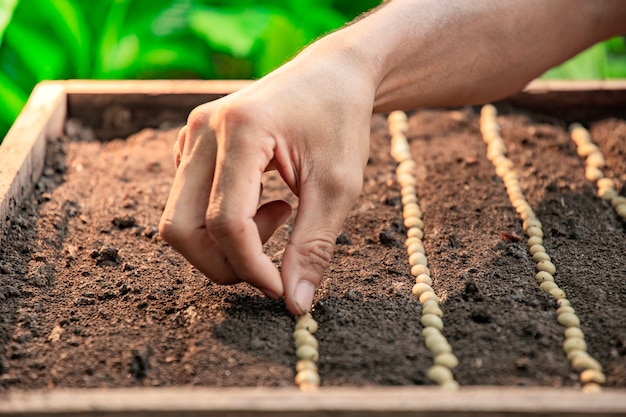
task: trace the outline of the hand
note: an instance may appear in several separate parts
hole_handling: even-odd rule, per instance
[[[354,55],[331,52],[321,60],[316,59],[316,53],[306,50],[295,59],[273,73],[237,92],[194,109],[189,116],[187,125],[181,130],[175,148],[177,172],[159,227],[162,237],[196,267],[217,284],[230,284],[245,281],[273,298],[285,297],[288,309],[297,316],[310,309],[315,291],[332,256],[336,238],[348,213],[361,190],[363,171],[368,156],[370,124],[375,89],[363,65],[357,65]],[[285,201],[273,201],[258,207],[262,172],[275,168],[289,187],[299,198],[299,207],[292,233],[285,249],[280,273],[263,251],[262,245],[290,215],[291,207]]]

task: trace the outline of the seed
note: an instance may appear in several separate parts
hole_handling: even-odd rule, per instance
[[[407,173],[403,173],[405,174],[400,174],[397,178],[399,183],[403,186],[407,185],[416,186],[417,183],[415,178],[414,175]]]
[[[594,181],[594,182],[604,177],[604,175],[602,171],[598,168],[593,166],[587,166],[585,170],[585,177],[590,181]]]
[[[443,330],[444,325],[442,319],[436,315],[432,314],[423,314],[422,317],[421,322],[424,327],[434,327],[441,331],[442,330]]]
[[[425,254],[425,250],[422,244],[420,243],[414,243],[406,249],[409,255],[413,254],[414,253],[420,253]]]
[[[576,337],[584,340],[584,334],[580,328],[578,327],[570,327],[565,330],[564,334],[566,338],[574,338]]]
[[[601,364],[585,352],[581,352],[583,353],[577,355],[573,358],[571,363],[573,369],[577,370],[592,369],[600,371],[602,370]]]
[[[626,204],[626,197],[621,196],[617,196],[611,200],[611,204],[614,209],[617,209],[617,206],[621,205]]]
[[[445,353],[452,353],[452,348],[448,342],[444,340],[444,342],[433,345],[431,349],[429,349],[432,353],[434,356]]]
[[[543,252],[536,252],[532,257],[532,258],[534,262],[538,262],[543,260],[547,261],[551,261],[551,259],[549,255],[547,253]]]
[[[554,282],[554,277],[549,273],[545,271],[539,271],[536,275],[536,281],[540,284],[544,282]]]
[[[305,329],[309,331],[311,333],[315,333],[318,329],[318,325],[316,321],[309,315],[308,316],[304,316],[297,321],[295,328],[296,330],[301,329]]]
[[[606,164],[606,162],[604,157],[602,153],[598,152],[594,152],[588,156],[585,162],[586,166],[590,166],[598,168],[603,168]]]
[[[556,268],[554,264],[552,262],[543,260],[545,261],[539,261],[536,265],[536,269],[539,271],[545,271],[553,275],[556,273]]]
[[[542,238],[543,238],[543,233],[541,229],[537,227],[533,226],[534,227],[529,227],[527,228],[526,233],[529,237],[536,236]]]
[[[424,307],[422,310],[422,314],[433,314],[441,318],[443,317],[443,311],[437,306],[433,307]]]
[[[402,162],[398,165],[396,172],[399,174],[406,173],[408,173],[412,174],[416,171],[417,167],[417,164],[412,160],[407,160]]]
[[[605,200],[610,202],[611,201],[618,196],[617,192],[613,189],[612,188],[610,189],[602,190],[602,193],[600,193],[600,196]]]
[[[427,259],[424,254],[419,252],[414,252],[409,258],[409,264],[412,266],[418,265],[422,265],[427,266],[428,264]]]
[[[453,380],[449,380],[451,381],[447,381],[439,385],[439,387],[443,390],[458,390],[460,386],[458,382]]]
[[[416,217],[421,218],[423,214],[420,209],[417,203],[413,203],[405,204],[403,208],[403,217]],[[411,196],[415,197],[415,195],[408,195]]]
[[[417,228],[422,229],[424,228],[424,224],[422,220],[420,218],[416,217],[409,217],[404,219],[404,225],[408,228]]]
[[[416,277],[420,276],[421,275],[426,275],[430,276],[430,271],[426,265],[418,264],[415,265],[411,267],[411,274]]]
[[[296,329],[293,333],[293,339],[294,341],[299,338],[304,337],[305,337],[308,335],[310,335],[310,333],[308,330],[301,328],[300,329]]]
[[[412,293],[418,297],[422,295],[423,293],[428,292],[434,292],[431,286],[424,283],[417,283],[413,286],[412,291]]]
[[[423,233],[422,228],[416,227],[412,227],[406,226],[409,227],[409,228],[407,232],[407,236],[408,238],[415,237],[422,239],[423,237]]]
[[[319,354],[317,349],[312,346],[308,345],[303,345],[296,349],[296,357],[299,359],[309,359],[315,361],[319,360]]]
[[[497,110],[495,106],[491,104],[484,104],[486,105],[482,106],[480,114],[481,120],[495,120],[495,119],[497,115]]]
[[[445,337],[439,332],[437,332],[430,336],[425,338],[424,345],[425,343],[426,348],[432,351],[433,346],[437,345],[438,344],[447,343],[447,341]]]
[[[545,281],[540,284],[540,289],[545,292],[549,293],[550,291],[554,289],[558,289],[558,285],[554,282],[549,281]]]
[[[431,337],[435,337],[437,335],[443,336],[440,331],[440,330],[434,327],[424,327],[422,331],[422,336],[423,336],[425,340]]]
[[[415,243],[418,243],[423,244],[423,241],[420,239],[416,237],[410,237],[412,238],[407,238],[405,241],[405,245],[407,248],[411,245]]]
[[[625,218],[626,218],[626,204],[621,204],[616,207],[616,211],[620,217]]]
[[[412,195],[416,195],[416,190],[415,186],[403,186],[401,189],[401,195],[403,196]]]
[[[305,370],[311,370],[317,372],[318,368],[316,363],[313,361],[309,359],[302,359],[297,361],[295,369],[298,372]]]
[[[612,189],[614,188],[614,181],[610,178],[602,178],[598,180],[596,185],[597,185],[598,188],[609,189],[609,188]]]
[[[390,112],[387,118],[389,124],[393,124],[399,122],[406,122],[407,120],[407,114],[403,111],[399,110],[395,110],[395,111]]]
[[[442,384],[454,380],[453,375],[449,368],[439,365],[433,365],[427,372],[427,377],[432,381],[438,384]]]
[[[437,295],[433,292],[423,292],[419,297],[420,303],[423,304],[424,304],[426,300],[434,300],[439,303],[439,299]]]
[[[590,383],[585,383],[583,387],[582,388],[582,392],[586,394],[603,392],[602,391],[602,389],[601,385],[593,382],[588,382]]]
[[[530,246],[529,251],[531,255],[533,255],[538,252],[542,252],[545,253],[546,251],[544,246],[539,244],[535,244],[535,245]]]
[[[319,374],[315,371],[310,369],[305,369],[296,373],[295,382],[298,386],[302,385],[306,385],[319,386],[320,380]]]
[[[560,306],[556,311],[557,315],[562,314],[569,313],[574,314],[575,312],[575,310],[570,306]]]
[[[586,143],[581,143],[577,148],[577,152],[580,157],[586,157],[593,153],[597,152],[601,152],[598,147],[594,144],[590,142]]]
[[[427,285],[432,286],[433,282],[431,277],[428,275],[425,274],[421,274],[417,276],[415,280],[416,284],[421,283],[423,283]]]
[[[562,314],[557,316],[557,319],[558,323],[565,327],[580,327],[580,321],[578,317],[574,314],[569,314],[565,313],[567,314]]]
[[[587,369],[580,373],[580,381],[584,383],[594,382],[598,384],[604,384],[606,381],[606,377],[602,371],[593,369]]]
[[[318,349],[319,345],[317,340],[313,335],[309,334],[308,336],[304,336],[299,338],[294,341],[294,347],[297,349],[302,346],[306,345],[311,346],[316,349]]]
[[[566,298],[566,296],[563,290],[559,288],[556,288],[549,291],[549,292],[553,297],[557,299],[561,299]]]
[[[528,239],[527,243],[529,247],[531,247],[535,245],[542,245],[543,241],[543,238],[538,236],[532,236]]]
[[[569,300],[567,299],[559,299],[558,301],[557,299],[557,304],[562,307],[563,306],[571,306],[571,304]]]
[[[434,364],[443,366],[449,369],[456,368],[459,363],[458,359],[453,353],[445,352],[435,355],[434,360]]]
[[[591,142],[591,137],[588,131],[581,125],[577,123],[573,123],[575,124],[570,125],[570,134],[572,139],[578,147],[582,144]]]
[[[403,134],[407,132],[409,127],[408,123],[405,121],[401,122],[397,122],[390,125],[389,125],[388,129],[391,135],[398,135]]]
[[[422,308],[439,307],[439,303],[436,300],[432,299],[427,299],[429,300],[425,300],[422,304]]]
[[[526,219],[523,223],[523,230],[527,232],[529,228],[533,228],[531,227],[538,228],[540,231],[542,228],[542,226],[539,220],[535,218],[531,218],[533,219]],[[530,234],[529,233],[529,237],[535,236]],[[538,236],[537,234],[537,237],[541,237],[542,238],[544,236]]]
[[[414,194],[409,194],[407,195],[402,197],[402,205],[405,206],[410,203],[416,204],[418,201],[417,196]]]
[[[586,351],[587,349],[587,345],[585,341],[583,339],[579,338],[567,338],[563,344],[563,349],[566,354],[570,352],[575,350],[582,351]]]

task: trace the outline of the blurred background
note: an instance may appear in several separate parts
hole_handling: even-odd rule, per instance
[[[377,5],[379,0],[69,0],[0,0],[0,142],[21,110],[36,83],[43,80],[70,79],[240,79],[259,78],[283,63],[312,40],[341,26],[363,12]],[[626,48],[623,38],[615,38],[591,48],[564,64],[547,72],[543,77],[554,79],[595,79],[626,78]]]

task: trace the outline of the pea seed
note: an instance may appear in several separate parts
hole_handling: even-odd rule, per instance
[[[435,300],[433,299],[429,299],[427,300],[426,300],[422,303],[421,304],[423,309],[426,308],[435,307],[439,307],[439,303]]]
[[[420,243],[414,243],[406,249],[409,255],[411,255],[414,253],[418,253],[425,254],[425,250],[422,244]]]
[[[558,285],[554,282],[548,281],[546,281],[540,284],[540,289],[545,292],[549,293],[550,291],[554,289],[558,289]]]
[[[423,304],[427,300],[434,300],[439,303],[439,299],[437,295],[433,292],[424,292],[423,294],[419,296],[420,303]]]
[[[580,328],[576,327],[568,327],[564,332],[565,338],[574,338],[576,337],[584,340],[584,334]],[[557,314],[559,314],[558,311],[557,309]]]
[[[415,186],[403,186],[401,189],[401,194],[402,196],[411,195],[416,195],[416,190]]]
[[[557,316],[557,320],[559,324],[563,326],[568,328],[571,327],[580,327],[580,321],[578,317],[574,314],[562,314]]]
[[[437,345],[438,344],[447,343],[445,336],[439,332],[437,332],[430,336],[426,337],[425,338],[424,345],[425,345],[427,349],[432,351],[433,346]]]
[[[598,384],[604,384],[606,381],[606,377],[602,371],[593,369],[587,369],[582,371],[580,375],[580,382],[587,383],[594,382]]]
[[[497,175],[501,177],[502,176],[506,173],[509,172],[512,167],[512,163],[510,164],[504,163],[500,163],[502,164],[497,165],[495,169]]]
[[[423,326],[428,327],[434,327],[441,331],[441,329],[442,331],[444,326],[443,322],[440,317],[437,316],[433,314],[423,314],[422,317],[421,322]]]
[[[545,271],[539,271],[536,275],[536,281],[540,284],[546,282],[554,282],[554,277],[549,273]]]
[[[581,143],[577,148],[577,152],[580,157],[586,157],[591,154],[595,152],[600,152],[599,148],[594,144],[590,142],[586,143]]]
[[[571,363],[573,369],[578,370],[591,369],[601,371],[602,368],[600,363],[585,352],[582,352],[585,354],[580,354],[573,358]]]
[[[611,204],[614,209],[617,209],[617,206],[621,205],[626,204],[626,197],[621,196],[617,196],[611,200]]]
[[[405,241],[405,245],[407,248],[411,245],[415,243],[423,244],[423,241],[420,239],[416,237],[410,237],[412,238],[407,238]]]
[[[440,330],[434,327],[424,327],[422,331],[422,336],[423,336],[425,340],[431,337],[434,337],[438,335],[443,336],[440,331]]]
[[[293,339],[294,341],[299,338],[304,337],[305,337],[308,335],[310,335],[310,333],[308,330],[301,328],[300,329],[296,329],[293,333]]]
[[[602,171],[598,168],[593,166],[587,166],[585,169],[585,177],[590,181],[594,182],[604,177],[604,175]]]
[[[402,161],[407,160],[411,160],[412,156],[408,147],[406,148],[394,149],[392,146],[391,154],[395,161],[399,162]]]
[[[568,313],[573,314],[575,314],[575,310],[570,306],[560,306],[556,311],[557,315]]]
[[[387,118],[388,122],[388,123],[393,124],[399,122],[406,122],[407,120],[407,114],[403,111],[399,110],[395,110],[395,111],[390,112]]]
[[[451,380],[449,381],[444,382],[438,386],[443,390],[448,390],[452,391],[454,390],[458,390],[460,385],[459,384],[458,382],[454,380]]]
[[[545,253],[546,251],[544,246],[539,244],[532,245],[529,249],[530,254],[533,255],[538,252],[542,252]]]
[[[527,244],[530,248],[531,247],[535,245],[542,245],[543,241],[543,238],[538,236],[532,236],[528,239]]]
[[[423,239],[423,233],[422,228],[416,227],[412,227],[406,226],[409,227],[409,228],[407,232],[407,237],[411,238],[412,237],[416,237],[420,239]]]
[[[495,119],[497,115],[497,110],[495,106],[491,104],[486,104],[481,107],[481,111],[480,114],[481,120],[495,120]]]
[[[410,217],[404,219],[404,225],[408,228],[417,228],[422,229],[424,228],[424,224],[422,220],[417,217]]]
[[[434,356],[434,364],[437,365],[443,366],[449,369],[452,369],[457,367],[459,363],[458,358],[452,353],[448,352],[444,352]]]
[[[316,349],[318,349],[319,345],[317,339],[312,335],[310,334],[307,336],[299,338],[294,341],[294,347],[297,349],[302,346],[306,345],[311,346]]]
[[[302,359],[297,361],[295,369],[298,372],[305,370],[311,370],[317,372],[318,368],[317,364],[313,361],[309,359]]]
[[[571,306],[571,304],[569,300],[567,299],[559,299],[558,301],[557,299],[557,303],[560,307],[567,306]]]
[[[308,345],[303,345],[296,349],[296,357],[299,359],[309,359],[315,361],[319,360],[319,354],[317,349],[312,346]]]
[[[598,188],[606,188],[604,189],[612,188],[610,189],[614,188],[614,183],[613,179],[609,178],[602,178],[598,180],[596,185],[597,185]]]
[[[582,144],[591,142],[591,138],[589,133],[581,124],[575,123],[570,126],[570,134],[572,139],[578,147]]]
[[[566,298],[565,292],[561,289],[560,288],[556,288],[549,291],[549,292],[553,297],[557,299],[561,299]]]
[[[416,170],[417,168],[417,164],[412,160],[408,160],[400,163],[397,168],[396,172],[400,174],[405,173],[413,174]]]
[[[530,207],[520,213],[521,218],[524,220],[529,218],[533,218],[536,216],[533,210]]]
[[[621,204],[616,207],[616,211],[620,217],[625,218],[626,218],[626,204]]]
[[[408,131],[409,127],[408,123],[405,121],[403,122],[397,122],[390,125],[388,129],[391,135],[398,135],[406,133]]]
[[[308,369],[304,369],[296,374],[295,381],[296,385],[300,386],[301,385],[306,385],[319,386],[320,380],[319,374],[315,371]]]
[[[531,218],[533,219],[526,219],[523,223],[523,228],[526,232],[531,228],[538,228],[540,231],[542,228],[542,226],[539,220],[535,218]],[[536,236],[542,238],[544,237],[542,236],[529,234],[529,237]]]
[[[421,275],[426,275],[430,276],[430,271],[426,265],[418,264],[415,265],[411,267],[411,274],[416,277],[420,276]]]
[[[409,194],[407,195],[402,197],[402,205],[405,206],[410,203],[412,203],[414,204],[418,202],[417,196],[413,194]]]
[[[598,152],[594,152],[588,156],[585,162],[586,165],[589,166],[597,168],[601,168],[605,166],[606,165],[606,161],[602,153]]]
[[[582,392],[586,394],[603,392],[602,391],[602,389],[601,385],[593,382],[588,382],[590,383],[585,383],[583,387],[582,388]]]
[[[564,341],[563,345],[563,349],[566,354],[573,350],[586,351],[587,349],[587,345],[585,341],[583,339],[579,338],[568,338]]]
[[[603,198],[605,200],[610,202],[618,196],[617,192],[613,189],[612,188],[610,189],[603,190],[603,192],[601,194],[601,198]]]
[[[398,181],[402,186],[407,185],[416,186],[417,183],[415,177],[410,174],[406,173],[398,176]]]
[[[588,351],[578,350],[572,350],[566,354],[568,360],[569,360],[573,363],[578,360],[578,359],[583,357],[588,358],[586,357],[591,358],[591,356],[586,352]]]
[[[418,297],[422,295],[423,293],[428,292],[434,292],[431,286],[428,285],[424,283],[417,283],[413,286],[412,291],[412,293]]]
[[[443,312],[438,306],[436,307],[424,307],[422,310],[422,314],[433,314],[441,318],[443,317]]]
[[[526,232],[529,237],[536,236],[542,238],[543,238],[543,233],[541,229],[537,227],[529,227],[526,231]]]
[[[550,257],[547,253],[543,252],[538,252],[531,256],[534,262],[538,262],[543,260],[547,261],[551,261],[551,259]]]
[[[444,340],[444,342],[433,345],[431,349],[429,349],[434,356],[445,353],[452,353],[452,348],[448,342]]]
[[[536,265],[536,269],[539,271],[545,271],[553,275],[556,273],[556,268],[552,262],[548,261],[539,261]]]
[[[453,375],[449,368],[439,365],[433,365],[427,372],[427,377],[432,381],[438,384],[442,384],[454,380]]]
[[[421,283],[423,283],[427,285],[432,286],[433,282],[431,277],[429,275],[423,274],[421,274],[416,277],[415,282],[416,284]]]
[[[414,252],[409,258],[409,264],[412,266],[419,265],[417,264],[426,266],[428,265],[427,260],[427,259],[424,254],[418,252]]]
[[[309,331],[311,333],[315,333],[318,329],[318,325],[316,321],[311,317],[310,316],[304,318],[297,321],[295,328],[296,330],[301,329],[305,329]]]

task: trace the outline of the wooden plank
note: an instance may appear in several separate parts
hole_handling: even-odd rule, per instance
[[[5,229],[15,209],[20,203],[25,195],[29,193],[40,176],[43,169],[47,137],[58,136],[62,132],[66,109],[66,98],[63,86],[56,83],[44,82],[35,88],[23,110],[7,134],[0,148],[0,243]]]
[[[578,390],[570,388],[547,388],[468,387],[453,392],[434,387],[399,387],[323,388],[318,391],[303,393],[291,388],[227,388],[221,389],[190,387],[174,388],[143,388],[80,390],[61,390],[30,392],[10,392],[0,400],[0,415],[17,417],[54,416],[129,416],[142,417],[165,416],[211,416],[232,417],[265,416],[302,417],[306,416],[369,417],[421,416],[426,417],[460,416],[469,417],[483,416],[576,417],[584,416],[607,417],[626,415],[626,396],[623,391],[605,391],[601,393],[583,394]]]

